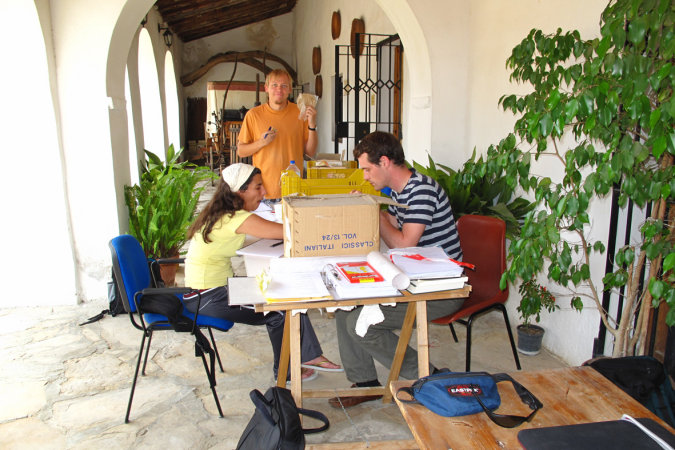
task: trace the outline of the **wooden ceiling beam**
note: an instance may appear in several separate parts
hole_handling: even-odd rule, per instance
[[[238,61],[251,66],[266,74],[273,69],[259,60],[269,60],[277,62],[282,65],[291,76],[293,82],[297,84],[297,73],[285,60],[271,53],[262,51],[234,52],[221,53],[213,56],[204,64],[197,69],[187,74],[181,76],[180,80],[183,86],[188,86],[192,84],[207,73],[213,67],[222,63]]]
[[[288,13],[295,7],[297,0],[288,0],[282,1],[272,0],[158,0],[157,6],[162,18],[177,35],[185,42],[190,41],[257,22]]]

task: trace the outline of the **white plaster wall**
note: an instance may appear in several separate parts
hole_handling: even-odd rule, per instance
[[[502,112],[497,105],[499,97],[505,94],[529,92],[529,88],[509,82],[509,75],[505,63],[513,48],[534,28],[539,28],[548,33],[554,33],[559,26],[564,30],[579,29],[583,38],[592,39],[599,34],[599,17],[607,2],[603,0],[582,1],[572,0],[500,2],[491,0],[471,2],[470,19],[470,74],[468,78],[468,113],[466,123],[466,140],[463,144],[466,160],[475,145],[479,154],[484,153],[489,145],[497,142],[512,130],[515,119],[511,114]],[[599,316],[594,304],[586,300],[584,311],[579,313],[569,307],[569,296],[557,296],[561,310],[551,314],[543,313],[541,324],[548,330],[543,341],[546,347],[571,364],[578,364],[592,357],[593,340],[598,334]],[[593,204],[592,225],[592,237],[606,241],[609,215],[609,201],[598,201]],[[543,158],[533,166],[533,172],[546,176],[553,176],[561,167],[551,158]],[[601,281],[604,269],[604,258],[594,256],[591,264],[593,276],[598,286],[602,286]],[[507,306],[512,320],[519,318],[516,307],[520,297],[514,286]],[[562,289],[550,288],[556,291],[564,293]],[[438,118],[435,114],[434,125]]]
[[[6,288],[0,299],[0,307],[26,305],[75,304],[75,286],[74,255],[71,249],[68,214],[65,201],[65,171],[60,151],[57,125],[58,96],[49,90],[54,80],[53,73],[54,59],[48,50],[52,44],[52,30],[48,2],[44,1],[6,0],[0,3],[0,39],[3,43],[4,68],[0,73],[2,96],[0,103],[0,131],[3,143],[3,171],[0,180],[3,208],[1,224],[3,264],[0,279]],[[37,287],[27,295],[26,288]],[[42,24],[38,17],[38,9],[43,17]]]
[[[107,241],[118,233],[118,222],[110,145],[109,117],[108,110],[109,104],[106,94],[106,62],[112,29],[124,0],[113,0],[101,3],[78,0],[64,0],[50,3],[54,37],[54,50],[56,65],[57,90],[60,101],[62,143],[68,180],[67,196],[73,219],[72,228],[79,277],[78,296],[82,300],[105,296],[105,281],[109,276],[110,259],[107,248]]]
[[[469,61],[471,42],[473,38],[469,20],[470,10],[475,1],[452,0],[448,1],[421,0],[411,1],[407,1],[414,15],[407,18],[408,22],[415,20],[423,33],[422,39],[404,43],[407,55],[424,52],[423,46],[427,47],[430,76],[430,84],[429,88],[431,114],[428,118],[431,124],[427,145],[415,146],[408,158],[427,165],[429,153],[435,161],[442,162],[452,167],[459,167],[471,153],[467,151],[466,121],[471,115],[468,88],[469,77],[473,76]],[[410,116],[412,129],[426,128],[425,116],[418,117],[422,106],[413,104],[413,110]],[[410,70],[422,70],[419,66],[415,65]],[[419,99],[420,94],[414,94]]]

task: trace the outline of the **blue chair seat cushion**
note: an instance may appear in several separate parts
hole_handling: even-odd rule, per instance
[[[170,328],[171,326],[169,322],[167,317],[163,315],[154,313],[146,313],[142,315],[147,326],[154,328]]]
[[[199,315],[197,319],[197,325],[201,327],[211,327],[222,331],[226,331],[230,329],[234,324],[233,322],[225,319],[209,316],[203,315]],[[195,315],[189,311],[184,307],[182,314],[194,321]]]

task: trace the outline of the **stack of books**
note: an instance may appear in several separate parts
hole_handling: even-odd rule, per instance
[[[400,296],[399,291],[366,261],[359,261],[357,262],[351,262],[328,264],[325,269],[326,281],[339,297],[345,299],[358,298]]]
[[[411,280],[408,289],[409,292],[414,294],[432,292],[456,289],[461,289],[468,280],[468,277],[464,276],[459,277],[428,279],[415,279]]]
[[[405,248],[390,249],[389,255],[393,263],[410,278],[409,292],[414,294],[463,288],[468,279],[463,273],[463,268],[458,264],[450,259],[441,247],[409,247]]]

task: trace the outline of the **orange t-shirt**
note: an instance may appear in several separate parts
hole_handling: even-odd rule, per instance
[[[280,111],[275,111],[266,104],[255,107],[248,111],[243,122],[238,139],[241,143],[248,144],[261,138],[265,132],[272,128],[276,129],[276,137],[272,143],[264,147],[252,156],[253,164],[261,170],[264,187],[267,193],[266,198],[281,198],[280,178],[281,172],[287,168],[291,160],[295,160],[296,165],[303,171],[303,159],[305,144],[309,138],[308,122],[298,119],[300,111],[295,103],[289,102],[287,107]]]

